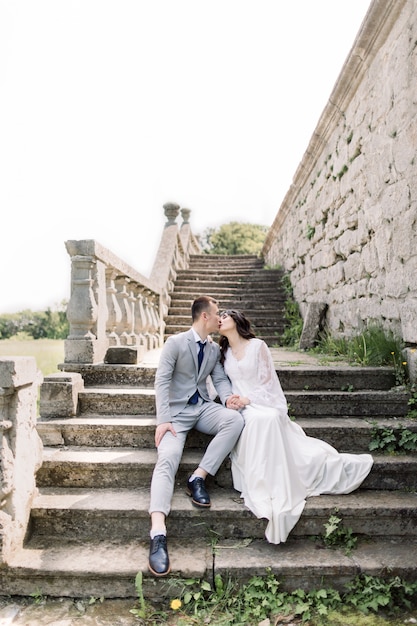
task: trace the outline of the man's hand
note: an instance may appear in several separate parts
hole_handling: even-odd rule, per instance
[[[245,407],[248,402],[245,403],[242,398],[238,395],[236,394],[231,395],[233,396],[229,396],[226,401],[226,407],[230,409],[239,410]]]
[[[176,436],[176,432],[171,422],[167,422],[165,423],[160,424],[156,427],[155,434],[155,446],[158,447],[164,435],[169,431],[174,435],[172,436]]]

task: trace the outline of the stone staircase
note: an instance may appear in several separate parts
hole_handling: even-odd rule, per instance
[[[50,596],[91,597],[136,597],[134,578],[140,569],[144,574],[144,597],[156,600],[176,595],[176,580],[183,578],[211,579],[216,574],[246,582],[252,575],[263,575],[269,567],[282,581],[284,589],[331,587],[340,588],[360,572],[381,576],[387,574],[415,580],[417,556],[417,456],[374,454],[375,465],[361,488],[351,495],[310,497],[300,520],[286,543],[275,546],[264,541],[265,523],[246,510],[232,486],[229,460],[225,461],[216,476],[208,481],[213,503],[210,510],[196,510],[185,493],[185,480],[200,459],[209,437],[191,431],[176,480],[172,511],[167,522],[172,573],[168,580],[149,577],[147,568],[149,540],[149,485],[156,457],[154,446],[155,413],[154,380],[159,351],[147,354],[147,361],[137,365],[112,365],[78,366],[86,385],[79,397],[78,417],[39,419],[38,430],[44,445],[43,464],[37,474],[38,495],[34,501],[25,545],[0,572],[2,594],[27,595],[37,591]],[[367,452],[373,426],[403,426],[417,431],[417,423],[406,419],[408,395],[396,387],[392,368],[359,368],[340,364],[328,368],[304,353],[291,353],[271,347],[276,369],[288,400],[290,414],[311,436],[320,437],[344,452]],[[278,311],[282,310],[283,297],[277,270],[262,270],[260,260],[212,257],[212,270],[201,268],[201,257],[192,257],[192,269],[181,273],[175,286],[166,333],[190,327],[189,308],[194,296],[207,292],[220,300],[221,308],[238,307],[248,313],[262,336],[276,342],[275,328],[281,333]],[[329,550],[316,537],[324,533],[324,524],[335,510],[359,538],[358,546],[348,557],[342,549]],[[268,323],[261,321],[260,309],[268,313]]]
[[[201,457],[201,448],[207,444],[207,437],[196,432],[190,433],[178,476],[168,527],[172,574],[169,586],[164,578],[157,580],[147,575],[149,518],[147,513],[149,484],[156,456],[153,444],[155,407],[153,385],[156,364],[136,366],[102,365],[84,370],[85,390],[80,396],[80,414],[77,418],[40,420],[38,430],[45,446],[43,464],[37,475],[39,494],[33,505],[27,541],[24,548],[0,574],[3,593],[27,595],[38,590],[47,595],[126,597],[135,597],[134,579],[138,569],[144,572],[144,591],[149,600],[175,594],[175,578],[180,577],[212,578],[213,572],[243,580],[272,568],[287,588],[303,587],[341,586],[361,571],[376,575],[387,573],[415,579],[417,547],[417,456],[376,455],[374,468],[360,490],[345,496],[322,496],[309,499],[304,512],[287,543],[275,546],[263,540],[264,524],[245,509],[231,483],[229,462],[225,461],[216,477],[209,482],[213,505],[208,511],[194,509],[184,491],[186,477]],[[367,452],[373,421],[382,425],[400,423],[416,430],[416,424],[404,419],[407,407],[405,394],[393,389],[393,371],[384,368],[328,367],[297,363],[276,366],[290,405],[290,412],[310,435],[325,439],[342,451]],[[349,557],[341,550],[325,549],[314,537],[323,533],[323,525],[336,508],[348,527],[360,536],[359,545]],[[271,349],[275,362],[282,356],[279,350]]]
[[[202,254],[190,256],[189,269],[179,271],[171,297],[171,303],[166,320],[165,337],[190,328],[190,312],[192,301],[200,295],[210,295],[219,301],[220,309],[242,309],[250,320],[257,336],[261,338],[270,346],[278,343],[284,329],[283,312],[286,297],[282,282],[283,271],[277,269],[273,270],[264,269],[263,260],[255,255],[235,255],[231,256]]]

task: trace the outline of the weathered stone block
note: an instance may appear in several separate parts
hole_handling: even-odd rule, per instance
[[[127,364],[134,365],[138,363],[138,348],[134,346],[116,346],[108,348],[105,357],[104,362],[108,364]]]
[[[328,269],[328,283],[331,288],[333,288],[337,285],[343,283],[344,279],[344,262],[340,261]]]
[[[322,247],[319,252],[312,257],[312,267],[314,270],[331,267],[335,263],[336,259],[336,254],[333,246],[328,245]]]
[[[401,307],[401,311],[400,315],[401,319],[402,334],[403,340],[407,343],[409,343],[417,345],[417,301],[405,304]]]
[[[77,373],[59,373],[46,376],[41,386],[40,401],[40,413],[42,418],[63,417],[71,417],[76,415],[78,411],[78,395],[84,388],[84,382],[81,375]]]
[[[361,257],[360,253],[352,253],[347,259],[344,264],[344,273],[346,281],[353,283],[358,279],[363,279],[363,269],[361,261]]]
[[[320,303],[315,302],[308,304],[304,322],[303,329],[300,341],[300,348],[305,349],[312,348],[315,344],[317,340],[318,334],[322,327],[327,308],[327,304],[322,302]]]
[[[102,362],[108,343],[107,338],[102,340],[94,339],[69,339],[65,340],[65,362],[70,363],[98,363]]]
[[[32,357],[23,357],[0,357],[0,387],[7,388],[11,387],[16,388],[24,386],[36,381],[37,377],[37,371],[36,360]]]
[[[409,378],[412,385],[417,383],[417,348],[405,348],[404,353],[405,361],[407,362],[407,366]]]

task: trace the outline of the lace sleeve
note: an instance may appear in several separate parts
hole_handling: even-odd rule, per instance
[[[251,402],[252,403],[275,407],[287,408],[287,403],[278,378],[270,351],[266,343],[262,341],[256,355],[257,376],[253,387],[248,395]]]

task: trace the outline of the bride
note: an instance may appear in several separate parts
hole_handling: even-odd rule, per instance
[[[307,497],[323,494],[347,494],[357,489],[369,473],[373,463],[372,455],[340,453],[324,441],[307,436],[299,425],[289,419],[287,408],[287,403],[276,373],[270,350],[265,342],[255,337],[248,320],[242,312],[235,310],[227,310],[221,314],[219,323],[221,356],[221,361],[232,384],[233,392],[239,395],[245,426],[238,442],[231,453],[233,485],[241,494],[246,506],[259,518],[266,518],[268,522],[265,533],[266,539],[275,544],[285,541],[300,517]]]

